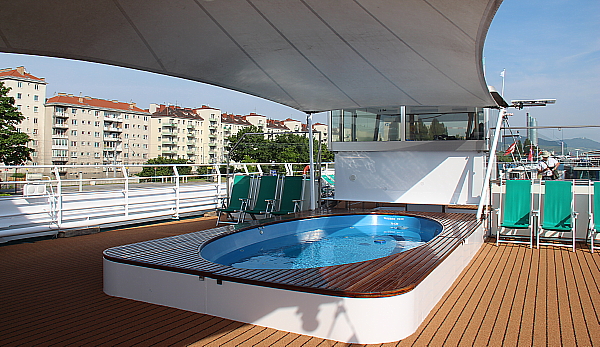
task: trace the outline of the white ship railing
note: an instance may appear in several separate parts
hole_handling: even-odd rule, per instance
[[[219,198],[226,194],[225,164],[196,165],[192,164],[163,165],[95,165],[45,166],[0,166],[0,192],[11,194],[0,197],[0,243],[23,238],[52,235],[56,235],[61,231],[100,227],[106,228],[158,220],[175,219],[205,214],[216,209]],[[281,164],[277,163],[259,163],[255,164],[230,164],[235,174],[259,174],[268,173],[277,166],[285,167],[285,171],[278,174],[300,174],[293,170],[293,165],[303,167],[306,163]],[[145,168],[160,170],[163,166],[170,168],[173,174],[144,177],[135,176]],[[182,175],[182,167],[191,167],[192,174]],[[331,171],[332,163],[325,163],[322,170]]]

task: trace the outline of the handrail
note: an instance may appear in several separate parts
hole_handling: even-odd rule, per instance
[[[491,149],[490,149],[487,169],[483,184],[482,189],[480,196],[480,200],[477,211],[477,217],[480,222],[483,218],[483,207],[486,200],[489,189],[491,174],[496,162],[496,152],[499,140],[500,134],[500,129],[503,121],[507,115],[506,108],[502,108],[498,117]]]

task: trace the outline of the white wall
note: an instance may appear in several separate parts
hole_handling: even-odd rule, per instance
[[[484,165],[485,159],[484,154],[476,151],[364,151],[347,152],[336,153],[336,173],[335,180],[336,184],[335,199],[355,201],[372,201],[398,203],[433,204],[478,204],[485,171]]]

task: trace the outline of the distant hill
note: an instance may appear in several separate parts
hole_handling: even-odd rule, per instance
[[[600,142],[585,138],[574,138],[570,139],[564,139],[564,153],[567,154],[570,152],[574,155],[577,152],[574,150],[578,149],[580,154],[585,152],[592,151],[596,151],[600,150]],[[561,145],[560,141],[547,140],[542,138],[538,138],[538,144],[541,149],[545,150],[559,154],[561,153]],[[515,141],[521,141],[521,143],[525,143],[525,138],[520,136],[519,137],[515,137]],[[513,139],[505,139],[505,147],[512,143]]]
[[[572,152],[572,154],[575,154],[575,150],[578,149],[580,153],[590,151],[595,151],[600,150],[600,142],[585,138],[574,138],[572,139],[564,139],[565,146],[564,147],[565,154]],[[557,153],[561,153],[561,146],[560,141],[551,141],[538,138],[538,145],[543,149]]]

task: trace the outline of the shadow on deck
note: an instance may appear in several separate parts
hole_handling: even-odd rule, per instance
[[[162,346],[249,345],[274,346],[345,346],[349,345],[184,311],[105,295],[102,290],[102,251],[114,246],[212,228],[215,222],[214,218],[194,219],[104,232],[85,236],[24,242],[0,246],[0,324],[0,346],[30,345],[109,346],[152,345]],[[550,246],[532,250],[523,245],[504,244],[499,247],[487,242],[414,335],[402,341],[383,346],[466,345],[600,345],[600,301],[600,255],[580,246],[576,252]]]

